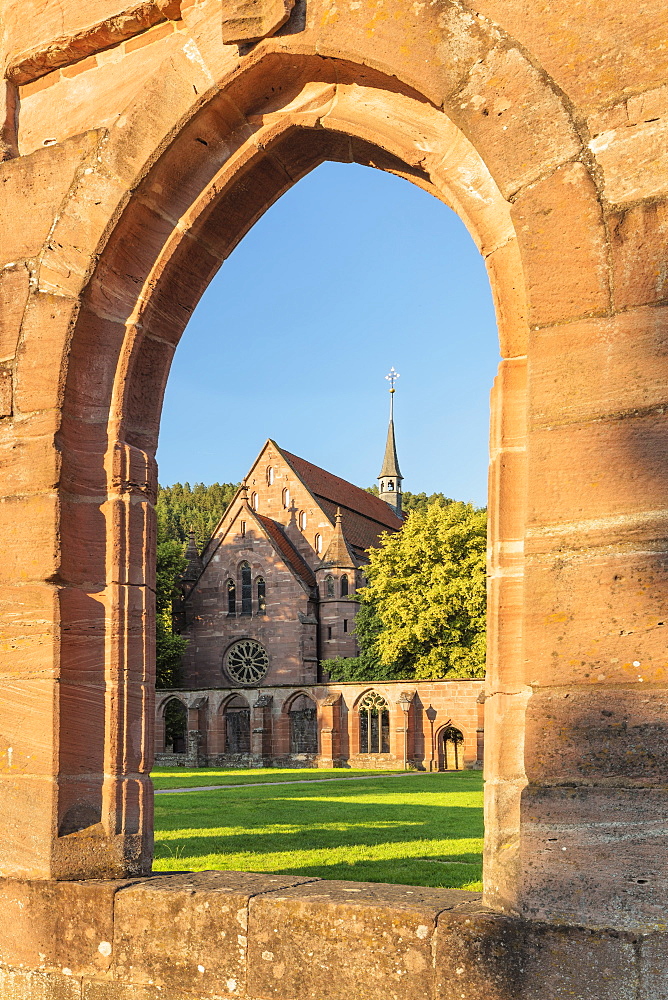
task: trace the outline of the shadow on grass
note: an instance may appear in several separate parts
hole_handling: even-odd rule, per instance
[[[156,867],[191,866],[268,871],[359,881],[384,881],[420,885],[459,887],[480,881],[481,855],[476,849],[483,835],[480,776],[443,776],[436,787],[433,779],[422,782],[414,778],[388,786],[388,781],[330,786],[236,789],[216,792],[192,792],[156,799]],[[449,797],[459,804],[449,805]]]

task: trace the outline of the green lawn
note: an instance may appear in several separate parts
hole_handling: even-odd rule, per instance
[[[369,780],[339,780],[342,771],[271,769],[238,771],[203,769],[193,771],[156,770],[153,775],[156,788],[203,784],[239,784],[233,789],[160,795],[155,798],[155,871],[223,869],[278,872],[327,878],[480,890],[483,824],[482,805],[482,773],[475,771],[373,778]],[[276,781],[333,778],[327,783],[275,786]],[[265,787],[242,787],[261,780]],[[345,770],[342,775],[370,774]]]

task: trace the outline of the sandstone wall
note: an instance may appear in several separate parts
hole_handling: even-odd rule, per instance
[[[650,935],[663,925],[668,887],[663,859],[666,805],[665,685],[666,527],[666,130],[666,4],[556,0],[549,7],[511,0],[331,4],[330,0],[258,1],[252,10],[231,0],[186,0],[179,4],[5,0],[2,23],[0,323],[0,633],[2,637],[0,720],[0,867],[5,876],[43,882],[36,896],[47,900],[52,879],[125,878],[150,869],[153,667],[155,451],[162,394],[174,348],[206,284],[238,241],[274,199],[325,158],[393,171],[432,192],[460,213],[485,258],[496,304],[502,359],[492,397],[490,501],[490,652],[488,665],[485,899],[495,911],[474,928],[501,962],[498,997],[518,996],[517,977],[529,975],[534,993],[542,973],[517,947],[493,949],[501,912],[528,920],[527,941],[547,923],[537,962],[549,955],[557,925],[614,928],[578,939],[553,966],[558,988],[576,995],[655,997],[666,991],[660,940]],[[587,941],[597,939],[630,958],[613,985],[588,972]],[[18,995],[53,996],[79,986],[44,986],[35,972],[7,986]],[[450,982],[475,981],[477,965],[461,963]],[[298,262],[286,260],[286,282],[298,282]],[[16,941],[4,955],[7,967],[19,963]],[[563,986],[566,965],[579,980]]]
[[[404,752],[408,764],[421,770],[436,771],[443,767],[441,743],[444,728],[451,725],[460,731],[464,739],[461,749],[460,767],[482,767],[484,680],[460,680],[427,682],[329,683],[296,687],[267,685],[257,688],[210,689],[158,691],[156,701],[156,759],[159,764],[174,766],[260,766],[274,764],[278,766],[340,766],[396,769],[404,766]],[[266,720],[269,731],[264,758],[249,751],[246,758],[230,758],[224,739],[226,705],[235,695],[244,698],[251,707],[258,699],[271,705]],[[189,710],[199,711],[200,754],[194,761],[190,753],[164,755],[164,712],[169,701],[176,696]],[[370,754],[360,751],[359,730],[359,703],[368,692],[375,692],[385,700],[389,710],[390,746],[388,753]],[[318,752],[303,759],[291,759],[289,714],[294,698],[300,694],[306,695],[316,709],[319,738]],[[402,707],[402,702],[407,702],[407,712]]]

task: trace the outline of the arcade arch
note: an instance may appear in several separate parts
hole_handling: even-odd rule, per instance
[[[501,389],[512,383],[514,423],[512,429],[514,454],[522,453],[526,324],[522,272],[510,208],[477,151],[452,121],[417,93],[378,72],[341,64],[341,83],[332,84],[329,67],[309,57],[271,62],[269,76],[278,83],[264,107],[257,101],[267,86],[267,66],[251,66],[236,97],[253,105],[253,135],[222,113],[226,100],[215,95],[196,111],[167,148],[147,169],[113,228],[88,283],[73,332],[63,409],[63,479],[74,489],[73,510],[80,490],[107,491],[107,508],[123,514],[109,521],[104,510],[96,530],[119,562],[113,578],[123,580],[131,563],[139,579],[151,578],[151,554],[138,541],[137,531],[151,532],[156,475],[154,458],[162,397],[173,351],[198,299],[218,267],[255,220],[291,183],[325,159],[351,160],[390,171],[429,190],[460,214],[485,258],[496,304],[503,359],[497,384],[498,408],[506,401]],[[497,470],[492,508],[492,568],[498,581],[503,557],[495,511],[499,494],[510,488],[522,496],[524,469],[516,461],[512,468],[500,460],[510,425],[504,417],[497,425],[493,464]],[[145,642],[150,627],[114,648],[129,650],[127,667],[112,650],[113,676],[137,678],[139,685],[150,683],[150,652]],[[110,613],[124,635],[132,626],[124,611],[126,584],[114,584],[109,591]],[[93,548],[80,571],[106,593],[107,565]],[[107,332],[107,362],[101,379],[91,380],[91,351],[98,353],[100,323]],[[82,411],[90,411],[86,462],[82,467],[77,442]],[[80,528],[65,515],[60,529],[64,549],[75,547]],[[511,545],[523,529],[521,517],[505,527]],[[512,602],[522,598],[516,565]],[[153,611],[149,601],[140,612],[149,623]],[[140,781],[139,802],[150,792]],[[102,301],[110,317],[103,321],[99,314]],[[133,236],[138,226],[143,230],[139,246]],[[513,780],[517,796],[524,779]],[[519,615],[513,629],[522,628]]]

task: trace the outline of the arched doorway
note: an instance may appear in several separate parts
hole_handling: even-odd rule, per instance
[[[464,738],[462,732],[452,725],[446,725],[437,735],[438,771],[459,770],[463,769],[464,760],[463,756],[464,744]]]
[[[135,837],[136,814],[149,834],[150,812],[149,752],[131,743],[131,725],[119,706],[148,704],[152,678],[151,630],[154,611],[150,588],[142,586],[153,574],[150,540],[154,535],[155,453],[163,392],[173,351],[202,292],[233,247],[265,209],[294,182],[327,158],[381,168],[410,179],[454,208],[467,225],[487,263],[495,298],[504,305],[498,314],[503,360],[494,399],[497,412],[505,406],[507,385],[512,383],[512,413],[521,415],[514,423],[499,419],[494,422],[492,467],[497,498],[512,480],[513,490],[524,497],[525,465],[503,462],[506,444],[516,457],[524,449],[524,388],[526,316],[521,265],[509,206],[478,152],[440,108],[370,67],[346,67],[346,79],[359,79],[352,88],[343,84],[337,95],[336,120],[326,121],[331,102],[330,68],[321,59],[291,55],[272,57],[269,71],[261,58],[244,75],[244,90],[236,95],[260,124],[252,136],[224,113],[228,97],[212,96],[175,131],[172,141],[147,153],[146,167],[102,243],[90,249],[95,261],[68,333],[68,365],[58,446],[68,498],[59,520],[59,542],[64,552],[75,553],[76,577],[86,588],[72,619],[76,623],[82,606],[88,608],[90,646],[105,650],[109,690],[121,690],[122,698],[108,696],[108,733],[121,742],[113,772],[100,766],[89,787],[132,783],[132,796],[142,802],[127,819]],[[492,515],[492,569],[498,570],[524,530],[522,516],[501,525]],[[513,589],[503,608],[521,606],[521,566],[514,565]],[[89,515],[86,529],[96,545],[80,545],[82,509]],[[506,584],[498,572],[490,606],[495,607]],[[117,788],[103,802],[130,802]],[[58,627],[67,631],[69,606],[64,603]],[[267,100],[268,74],[275,73],[277,86]],[[295,109],[308,93],[304,113],[295,118]],[[115,818],[108,828],[124,829],[124,820]],[[97,505],[87,501],[91,495],[106,498]],[[82,433],[86,440],[85,461],[81,458]],[[511,627],[522,629],[520,612]],[[73,778],[72,794],[80,794]]]
[[[165,741],[165,751],[176,754],[185,754],[187,750],[187,709],[179,699],[173,698],[166,703],[164,711]]]
[[[301,694],[296,697],[290,705],[289,713],[290,733],[290,754],[318,754],[317,712],[316,705],[308,696]]]

